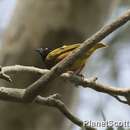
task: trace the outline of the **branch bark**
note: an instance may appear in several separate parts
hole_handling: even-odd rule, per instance
[[[75,75],[68,73],[64,73],[59,77],[64,80],[68,80],[73,83],[77,85],[82,85],[82,87],[87,88],[91,88],[99,92],[105,93],[110,95],[114,97],[119,101],[126,104],[129,104],[129,101],[123,101],[117,97],[119,96],[123,96],[127,98],[128,95],[130,95],[130,88],[119,88],[101,84],[100,83],[96,83],[97,78],[89,79],[82,78],[76,75]],[[62,114],[72,122],[80,127],[83,127],[84,122],[82,121],[77,117],[71,113],[64,103],[60,100],[60,96],[57,94],[55,94],[50,96],[45,98],[46,97],[37,96],[33,102],[31,103],[35,103],[48,106],[57,108]],[[11,88],[1,87],[0,88],[0,100],[11,101],[11,102],[26,103],[25,98],[24,100],[24,95],[26,91],[26,89]],[[34,67],[30,66],[26,66],[16,65],[14,66],[8,66],[4,67],[1,69],[2,73],[11,74],[18,72],[27,73],[37,74],[44,75],[50,72],[50,70],[45,69],[41,69]],[[96,130],[96,129],[89,126],[86,126],[86,130]]]
[[[94,78],[89,79],[83,78],[79,76],[72,74],[68,73],[64,73],[60,76],[62,80],[68,80],[73,83],[77,85],[79,85],[83,87],[84,88],[90,88],[98,92],[104,93],[116,98],[117,100],[126,104],[129,104],[130,105],[128,101],[126,102],[121,101],[123,100],[118,100],[120,99],[116,96],[122,96],[126,98],[127,99],[130,94],[130,88],[123,88],[125,87],[120,88],[115,86],[105,85],[101,83],[99,83],[97,82],[97,78],[94,77]],[[14,66],[7,66],[2,68],[2,73],[9,74],[13,74],[17,72],[27,73],[28,71],[28,73],[37,74],[41,75],[41,76],[46,74],[50,72],[50,70],[37,68],[36,67],[28,66],[16,65]],[[23,94],[24,97],[25,89],[24,92],[22,88],[22,93],[20,94],[21,96],[20,96],[22,99],[22,94]],[[12,93],[13,88],[9,88],[9,91],[10,89]],[[3,94],[2,97],[1,96],[0,94],[0,98],[4,98]],[[16,94],[20,93],[16,91]],[[3,90],[3,87],[0,89],[1,90]],[[2,91],[0,91],[0,92],[2,95]],[[10,90],[8,94],[10,95]],[[17,97],[17,95],[13,94],[14,95]],[[4,89],[6,91],[7,88]],[[15,93],[14,91],[13,93]]]

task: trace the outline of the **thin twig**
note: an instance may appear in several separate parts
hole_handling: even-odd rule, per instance
[[[10,76],[6,75],[2,70],[2,67],[0,65],[0,78],[9,82],[12,82],[12,78],[11,80]]]
[[[10,78],[11,77],[1,72],[0,73],[0,78],[9,82],[12,82],[12,79]]]
[[[117,95],[110,95],[112,96],[120,102],[126,104],[128,104],[128,102],[119,98]]]

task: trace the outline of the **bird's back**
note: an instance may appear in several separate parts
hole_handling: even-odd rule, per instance
[[[66,52],[71,52],[72,51],[80,46],[80,44],[73,44],[69,45],[65,45],[56,49],[55,49],[48,54],[46,58],[47,60],[51,60],[56,58],[61,55],[65,53],[66,54],[68,53]]]

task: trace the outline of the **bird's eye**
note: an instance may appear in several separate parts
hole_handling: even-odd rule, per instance
[[[45,48],[45,51],[50,50],[47,48]]]
[[[46,53],[49,53],[50,51],[50,49],[48,48],[44,48],[44,52]]]

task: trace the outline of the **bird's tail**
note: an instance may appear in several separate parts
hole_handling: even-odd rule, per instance
[[[108,47],[106,44],[102,43],[97,43],[96,45],[87,52],[85,56],[86,58],[86,59],[90,57],[93,53],[94,52],[98,49],[101,48]]]
[[[108,47],[106,44],[102,43],[97,43],[94,48],[94,50],[98,49],[99,48]]]

